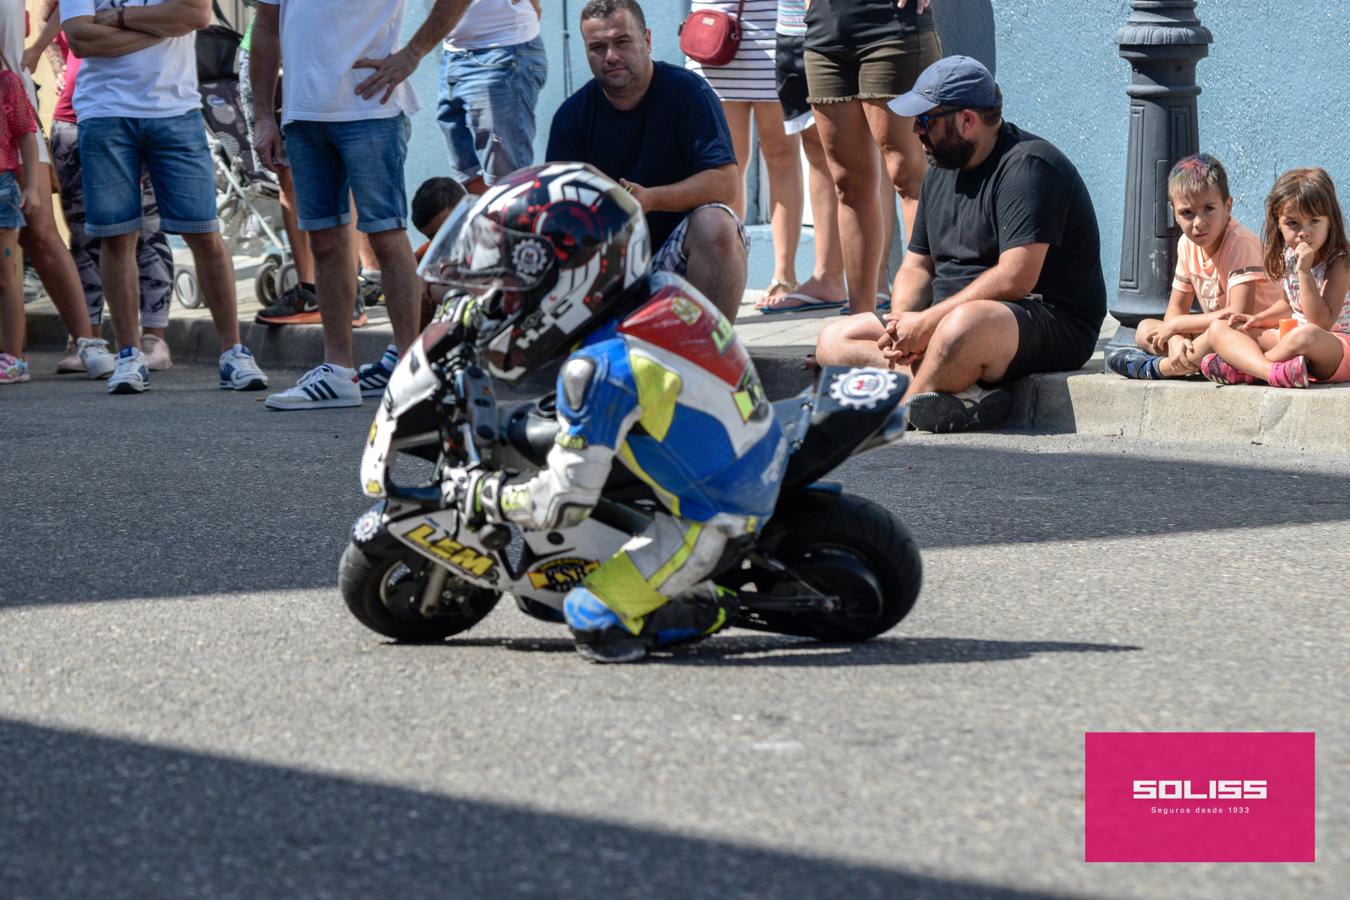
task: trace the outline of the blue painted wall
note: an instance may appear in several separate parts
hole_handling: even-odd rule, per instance
[[[1201,148],[1221,158],[1229,171],[1237,218],[1259,232],[1264,196],[1278,173],[1295,166],[1316,165],[1326,168],[1338,185],[1344,203],[1350,205],[1350,0],[1317,0],[1297,5],[1286,0],[1199,0],[1196,13],[1215,36],[1209,57],[1198,66]],[[1118,275],[1124,186],[1128,67],[1117,55],[1113,37],[1130,15],[1127,0],[933,0],[946,50],[975,56],[993,67],[1004,93],[1008,119],[1056,143],[1077,165],[1092,192],[1102,230],[1103,260],[1111,295]],[[424,108],[415,123],[408,170],[409,188],[445,168],[445,150],[434,119],[437,61],[433,54],[414,77]],[[551,70],[540,101],[537,153],[542,154],[552,113],[564,97],[562,0],[544,0],[543,26]],[[657,57],[680,63],[675,32],[688,7],[686,0],[650,0],[645,5]],[[590,77],[574,21],[584,0],[567,0],[574,88]],[[422,22],[430,0],[409,0],[408,31]]]

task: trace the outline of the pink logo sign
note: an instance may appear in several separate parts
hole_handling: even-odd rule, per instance
[[[1085,861],[1090,862],[1315,862],[1315,733],[1139,733],[1101,732],[1085,734]]]

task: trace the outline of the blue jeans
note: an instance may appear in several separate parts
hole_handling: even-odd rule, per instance
[[[0,175],[0,229],[17,229],[25,227],[27,223],[20,207],[21,192],[13,171],[2,171]]]
[[[477,50],[443,51],[437,119],[445,135],[453,175],[463,183],[481,176],[488,185],[533,162],[533,144],[536,130],[535,109],[540,90],[547,76],[547,62],[542,35],[528,42],[512,46]]]
[[[318,231],[345,225],[351,221],[349,191],[359,212],[357,229],[368,234],[407,229],[407,203],[404,173],[410,125],[407,116],[401,113],[394,117],[338,122],[294,121],[284,125],[284,141],[295,187],[299,226],[306,231]]]
[[[80,120],[78,137],[86,211],[85,232],[91,237],[109,237],[139,232],[142,227],[142,169],[148,173],[160,206],[160,223],[163,231],[177,234],[214,232],[218,230],[214,168],[200,111],[194,110],[181,115],[161,118],[95,117]]]

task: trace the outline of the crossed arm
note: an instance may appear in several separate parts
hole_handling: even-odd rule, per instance
[[[685,212],[708,203],[724,203],[729,205],[734,202],[738,170],[735,163],[730,163],[701,171],[675,183],[652,187],[646,187],[620,178],[620,185],[637,199],[644,213],[659,212]]]
[[[166,0],[158,5],[103,10],[92,16],[78,16],[64,21],[63,25],[72,50],[80,57],[118,57],[152,46],[164,38],[183,36],[210,25],[212,13],[210,0]]]

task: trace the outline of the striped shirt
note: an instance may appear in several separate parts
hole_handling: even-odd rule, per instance
[[[805,36],[806,30],[805,18],[806,0],[778,0],[778,7],[777,34]]]
[[[722,101],[778,101],[775,79],[775,55],[779,0],[745,0],[741,16],[742,36],[738,53],[726,66],[710,67],[689,58],[685,67],[702,75]],[[735,15],[738,7],[738,0],[693,0],[691,14],[703,11],[720,11]]]

